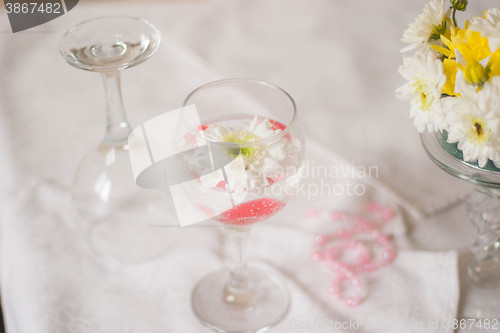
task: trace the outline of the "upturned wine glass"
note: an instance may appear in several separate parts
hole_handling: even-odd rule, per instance
[[[99,17],[79,24],[69,29],[62,38],[59,45],[60,53],[69,64],[79,69],[101,73],[104,83],[106,102],[106,122],[104,138],[98,146],[88,152],[81,162],[74,176],[71,194],[74,207],[79,216],[85,221],[89,227],[86,232],[91,245],[98,253],[109,255],[127,262],[141,261],[159,253],[166,243],[161,240],[161,233],[150,226],[165,223],[169,218],[171,211],[164,193],[144,190],[135,185],[129,162],[127,137],[131,131],[123,103],[120,82],[120,71],[142,63],[155,53],[160,43],[160,33],[152,24],[140,18],[128,17]]]

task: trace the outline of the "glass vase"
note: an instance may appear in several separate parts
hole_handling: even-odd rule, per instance
[[[468,197],[466,205],[467,214],[476,231],[476,236],[470,248],[472,254],[467,266],[469,279],[475,284],[485,286],[496,284],[500,281],[500,171],[490,164],[485,168],[481,168],[473,163],[464,162],[461,156],[461,152],[452,144],[446,143],[446,133],[426,133],[421,134],[421,141],[430,159],[434,162],[443,170],[456,177],[476,185],[475,191]]]

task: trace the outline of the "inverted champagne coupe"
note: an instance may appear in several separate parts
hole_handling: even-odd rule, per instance
[[[143,19],[131,17],[100,17],[83,22],[69,29],[62,38],[59,45],[60,53],[69,64],[79,69],[101,73],[104,83],[106,102],[106,128],[104,137],[99,146],[88,152],[81,162],[74,176],[71,195],[74,207],[79,217],[87,222],[87,239],[94,250],[101,254],[105,254],[127,262],[141,261],[158,254],[164,246],[166,240],[160,241],[163,233],[152,227],[166,222],[172,214],[164,193],[144,190],[135,185],[129,161],[127,139],[131,129],[124,108],[120,83],[120,71],[143,62],[155,53],[160,43],[160,33],[153,25]]]
[[[214,178],[218,171],[204,175],[184,192],[202,211],[209,214],[225,228],[228,265],[206,276],[196,285],[192,294],[192,310],[202,323],[217,332],[262,332],[281,321],[287,313],[290,301],[287,289],[281,278],[270,269],[256,265],[246,265],[245,249],[250,230],[255,222],[266,223],[266,220],[284,208],[296,191],[304,165],[304,141],[293,99],[282,89],[269,83],[246,79],[228,79],[207,84],[193,91],[184,102],[185,107],[195,105],[199,119],[187,126],[192,128],[191,135],[185,135],[186,142],[207,142],[211,165],[225,164],[224,181]],[[229,194],[232,198],[231,209],[222,208],[216,191]],[[232,164],[218,163],[228,157],[233,160]]]

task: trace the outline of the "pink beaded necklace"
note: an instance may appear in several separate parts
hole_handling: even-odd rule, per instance
[[[333,233],[325,234],[319,234],[314,237],[314,250],[312,258],[315,262],[322,262],[335,273],[328,289],[328,293],[343,301],[348,305],[355,307],[364,299],[363,281],[360,274],[374,271],[382,266],[392,262],[395,256],[395,251],[387,235],[380,230],[381,226],[394,217],[394,211],[388,207],[380,205],[371,201],[367,206],[369,218],[360,217],[333,211],[321,211],[312,209],[308,212],[307,217],[313,217],[326,213],[331,221],[335,223],[336,229]]]

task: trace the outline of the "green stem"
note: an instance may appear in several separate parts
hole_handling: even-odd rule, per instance
[[[456,20],[456,16],[455,16],[457,9],[455,8],[453,8],[452,17],[453,23],[456,28],[458,25]]]

